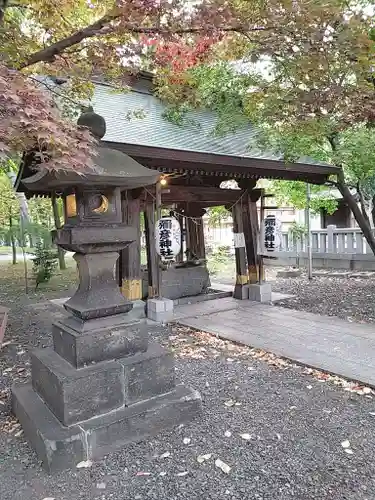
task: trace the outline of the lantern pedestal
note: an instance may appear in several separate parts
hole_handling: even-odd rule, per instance
[[[114,265],[118,253],[105,252],[94,255],[75,254],[75,258],[80,264],[80,286],[75,294],[66,304],[66,309],[74,314],[70,317],[54,323],[52,329],[54,347],[35,351],[31,357],[32,383],[13,387],[13,410],[43,465],[50,472],[76,467],[79,462],[96,459],[129,443],[141,440],[162,430],[192,419],[201,409],[201,399],[198,392],[182,385],[176,385],[173,356],[156,343],[149,343],[148,339],[151,328],[146,319],[139,319],[123,312],[130,305],[122,296],[114,279]]]
[[[129,443],[141,440],[160,431],[190,420],[201,411],[201,399],[198,392],[182,385],[176,385],[173,356],[156,343],[149,343],[150,326],[145,318],[141,319],[132,313],[132,303],[123,297],[115,279],[115,266],[119,251],[135,239],[134,228],[126,226],[112,215],[108,224],[101,223],[99,217],[89,211],[92,193],[82,192],[77,204],[81,216],[56,233],[55,242],[64,249],[74,251],[79,271],[79,286],[74,296],[66,302],[65,308],[71,314],[68,318],[55,322],[52,328],[53,348],[38,350],[31,355],[31,384],[13,386],[13,410],[43,465],[50,472],[76,467],[79,462],[96,459]],[[114,214],[118,199],[107,192]]]

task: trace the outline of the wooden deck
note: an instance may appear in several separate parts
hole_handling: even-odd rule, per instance
[[[366,325],[346,322],[337,318],[329,317],[246,301],[238,301],[231,298],[227,298],[203,303],[176,307],[175,320],[181,324],[211,333],[223,338],[268,351],[303,364],[336,374],[346,378],[359,381],[367,385],[375,387],[375,325]]]

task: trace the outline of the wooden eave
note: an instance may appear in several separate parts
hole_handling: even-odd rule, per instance
[[[229,178],[262,178],[305,181],[315,184],[324,184],[331,175],[336,175],[341,171],[338,167],[327,165],[319,165],[303,163],[297,163],[287,164],[281,161],[240,156],[234,156],[181,150],[122,143],[103,141],[108,147],[117,149],[127,154],[146,167],[156,169],[162,172],[171,173],[198,175],[212,175]]]

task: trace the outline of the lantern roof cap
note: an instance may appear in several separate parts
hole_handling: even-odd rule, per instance
[[[85,186],[89,187],[100,186],[110,186],[122,188],[123,190],[132,189],[155,184],[158,180],[160,176],[160,172],[145,167],[126,154],[114,149],[101,146],[97,148],[97,155],[93,158],[95,166],[92,170],[84,174],[77,173],[73,171],[55,171],[40,167],[38,171],[32,175],[22,180],[23,183],[28,190],[36,192],[40,191],[44,192],[48,191],[59,190],[76,186]]]

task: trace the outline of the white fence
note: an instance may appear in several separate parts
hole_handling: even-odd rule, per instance
[[[312,230],[311,234],[312,252],[317,253],[324,253],[373,255],[371,250],[359,228],[338,228],[334,225],[330,225],[326,229]],[[298,238],[294,237],[289,233],[282,233],[282,245],[279,251],[288,252],[307,252],[306,236]]]

